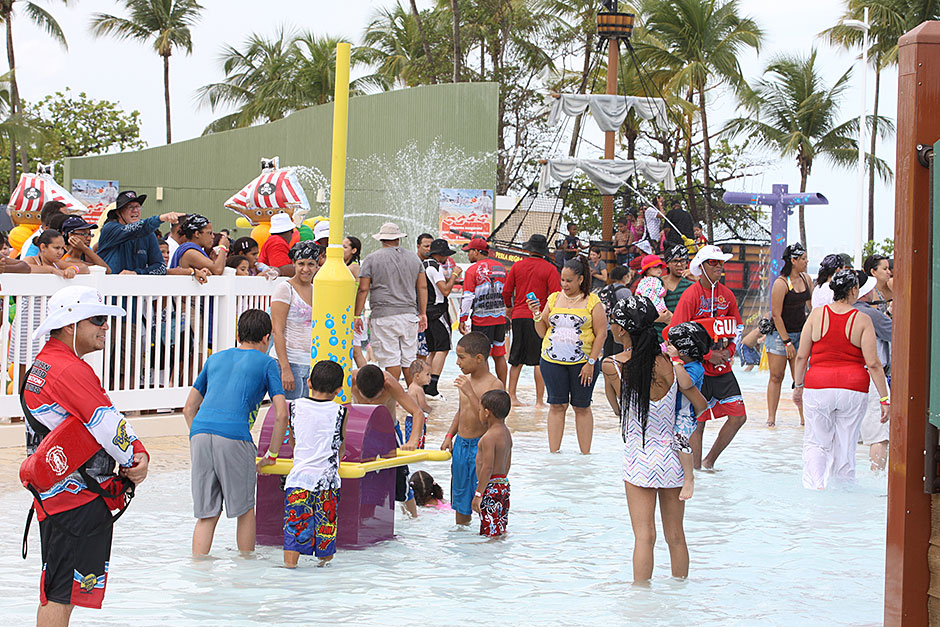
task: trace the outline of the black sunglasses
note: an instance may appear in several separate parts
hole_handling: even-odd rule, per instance
[[[104,315],[97,315],[86,319],[92,324],[99,327],[104,326],[107,322],[110,316]]]

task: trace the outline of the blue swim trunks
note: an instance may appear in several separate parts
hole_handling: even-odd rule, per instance
[[[477,486],[476,467],[475,463],[479,438],[465,439],[458,435],[453,438],[452,465],[451,498],[452,508],[461,514],[468,516],[472,514],[472,503]]]

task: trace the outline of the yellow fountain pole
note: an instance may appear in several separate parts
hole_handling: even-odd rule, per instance
[[[351,387],[353,328],[353,313],[356,285],[354,278],[343,260],[343,226],[349,90],[350,43],[338,43],[335,80],[331,179],[330,196],[330,220],[329,245],[325,264],[320,268],[313,282],[313,306],[311,364],[327,359],[337,362],[343,367],[345,375],[342,390],[336,401],[343,403],[351,402]]]

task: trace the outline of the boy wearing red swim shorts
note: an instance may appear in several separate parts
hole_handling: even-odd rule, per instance
[[[507,477],[511,462],[512,437],[505,421],[511,407],[511,400],[508,394],[501,389],[487,391],[481,398],[480,421],[488,428],[479,441],[476,458],[477,486],[485,486],[482,492],[476,490],[472,504],[472,509],[480,514],[481,520],[480,535],[495,537],[506,534],[510,502],[510,485]]]

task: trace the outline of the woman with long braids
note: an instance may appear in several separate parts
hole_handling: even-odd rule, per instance
[[[624,442],[623,477],[630,516],[635,538],[633,557],[634,580],[639,583],[652,577],[655,538],[655,509],[658,496],[664,533],[670,552],[672,576],[687,577],[689,567],[689,557],[683,529],[684,504],[693,494],[692,450],[689,439],[695,428],[695,417],[707,410],[706,402],[686,372],[681,357],[670,359],[661,349],[660,338],[653,326],[658,314],[651,301],[641,296],[630,296],[619,302],[611,312],[611,331],[625,351],[604,360],[605,390],[611,406],[621,419],[621,431]],[[677,401],[680,391],[693,406],[694,414],[677,413]]]

